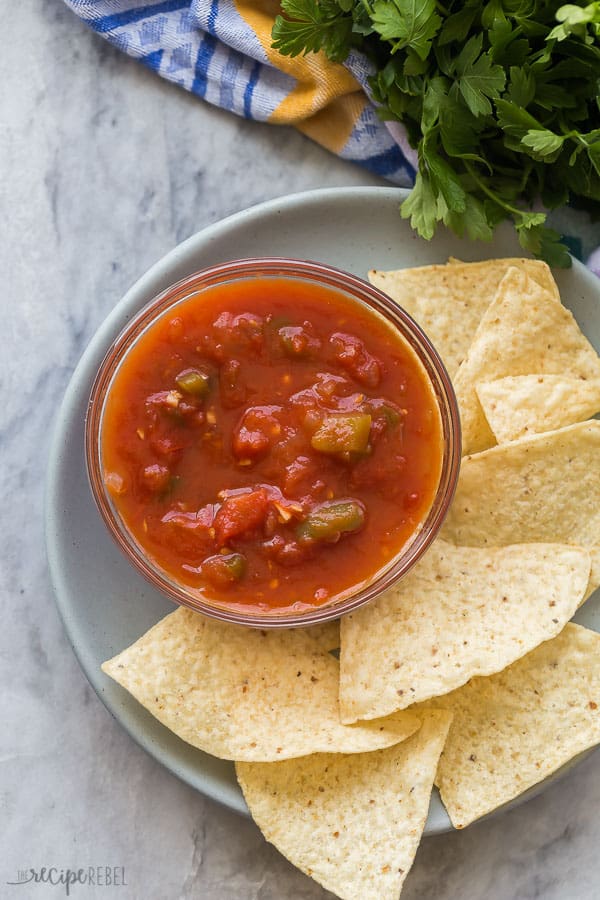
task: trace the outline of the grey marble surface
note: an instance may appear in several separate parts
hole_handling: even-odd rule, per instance
[[[73,368],[93,332],[128,286],[152,263],[186,236],[223,216],[270,197],[319,186],[378,183],[361,171],[338,161],[296,133],[243,122],[200,103],[116,52],[91,33],[57,0],[22,0],[4,7],[0,69],[0,254],[3,279],[0,430],[2,627],[0,641],[0,897],[21,900],[65,896],[62,886],[8,884],[28,867],[124,867],[126,886],[72,887],[71,896],[85,899],[123,896],[129,900],[285,900],[329,897],[265,844],[254,824],[200,796],[155,763],[118,727],[90,689],[67,642],[54,603],[46,567],[43,530],[43,477],[53,419]],[[592,755],[569,777],[520,809],[454,834],[425,840],[402,896],[408,900],[593,900],[600,897],[600,755]]]

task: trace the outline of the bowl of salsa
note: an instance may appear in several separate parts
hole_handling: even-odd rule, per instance
[[[358,277],[317,262],[263,257],[220,264],[185,278],[156,297],[129,323],[109,349],[92,388],[86,421],[86,457],[91,490],[103,520],[130,562],[161,591],[176,602],[219,619],[261,627],[311,624],[339,617],[374,598],[401,578],[416,562],[437,534],[452,498],[460,464],[460,424],[454,391],[438,354],[416,323],[385,295]]]

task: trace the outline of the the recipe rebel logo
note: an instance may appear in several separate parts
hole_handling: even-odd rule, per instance
[[[83,886],[106,887],[127,887],[124,866],[94,866],[82,867],[75,869],[51,866],[37,869],[31,867],[17,871],[17,880],[6,881],[6,885],[46,884],[63,888],[66,896],[70,896],[72,888],[78,885]]]

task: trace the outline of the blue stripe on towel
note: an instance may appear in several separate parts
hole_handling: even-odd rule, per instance
[[[140,61],[155,72],[159,71],[164,51],[162,48],[158,50],[154,51],[140,57]]]
[[[207,90],[208,82],[208,72],[209,66],[217,46],[217,41],[212,33],[204,33],[203,37],[200,43],[196,60],[194,79],[191,88],[192,92],[204,98]],[[209,32],[213,32],[218,11],[218,0],[212,0],[211,7],[209,12],[207,25]]]
[[[412,165],[407,161],[399,147],[393,146],[386,150],[380,154],[356,160],[360,164],[372,172],[383,177],[388,177],[394,175],[399,169],[403,169],[411,176],[411,180],[414,181],[416,173]]]
[[[165,0],[163,2],[136,7],[131,9],[96,19],[92,18],[88,18],[83,21],[95,30],[101,33],[105,33],[134,22],[136,22],[158,14],[172,11],[189,7],[189,0]]]
[[[218,13],[218,6],[219,0],[212,0],[211,5],[208,16],[207,22],[207,26],[208,30],[212,35],[216,35],[215,29],[216,21]]]
[[[217,45],[217,41],[212,35],[205,33],[200,43],[196,60],[194,79],[191,88],[192,92],[202,97],[205,96],[208,84],[208,69]]]
[[[244,105],[243,110],[245,118],[251,118],[251,106],[254,89],[259,79],[261,68],[261,64],[257,61],[252,68],[249,79],[244,91]]]

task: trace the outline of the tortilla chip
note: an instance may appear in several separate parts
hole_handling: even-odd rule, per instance
[[[266,764],[236,763],[237,777],[252,815],[267,840],[275,845],[293,864],[343,900],[397,900],[403,883],[414,859],[427,817],[434,775],[451,720],[450,714],[431,710],[423,712],[423,725],[419,731],[402,744],[368,754],[346,755],[319,754],[296,760]]]
[[[442,538],[461,546],[502,546],[518,542],[556,542],[577,544],[589,548],[597,545],[600,532],[600,421],[593,420],[498,446],[463,460],[456,492],[441,533]]]
[[[600,635],[570,622],[557,638],[545,643],[505,670],[488,678],[476,678],[460,689],[431,703],[436,709],[440,706],[452,712],[454,717],[437,773],[436,782],[454,827],[461,828],[506,803],[549,776],[578,754],[600,742]],[[416,707],[415,711],[420,714],[423,707]]]
[[[475,272],[475,267],[479,266],[486,269],[497,267],[498,279],[498,285],[509,267],[516,267],[525,272],[545,289],[554,294],[556,300],[560,302],[560,293],[551,269],[548,264],[539,260],[524,258],[499,258],[491,260],[487,260],[477,263],[466,263],[462,260],[451,256],[448,260],[448,266],[472,267]],[[485,275],[480,283],[486,284]]]
[[[587,380],[563,375],[529,374],[531,375],[512,376],[474,384],[478,399],[485,416],[497,442],[504,443],[532,434],[549,431],[588,419],[600,411],[600,379]]]
[[[589,549],[591,560],[591,568],[589,580],[584,600],[587,600],[597,589],[600,585],[600,543],[599,545],[593,546]]]
[[[327,651],[337,650],[340,645],[340,625],[339,620],[334,620],[318,625],[314,625],[301,629],[308,633],[319,645],[320,649]]]
[[[600,379],[600,357],[581,332],[571,312],[557,302],[555,296],[521,270],[511,267],[501,282],[495,297],[482,318],[466,357],[453,380],[461,416],[463,454],[478,452],[493,446],[496,442],[476,394],[476,385],[508,376],[535,374],[559,374],[584,379]]]
[[[340,723],[338,699],[339,663],[323,646],[322,633],[313,638],[308,628],[264,631],[217,622],[181,607],[156,625],[136,643],[103,665],[102,670],[126,689],[165,726],[190,744],[219,758],[249,761],[278,760],[317,752],[358,753],[386,747],[405,739],[419,728],[420,720],[408,712],[383,723],[370,723],[366,726],[345,726]]]
[[[340,681],[340,711],[344,722],[381,717],[418,702],[442,695],[466,683],[472,676],[496,673],[543,642],[556,636],[576,611],[587,587],[591,561],[587,550],[558,544],[528,544],[488,549],[463,548],[437,541],[399,585],[368,605],[343,618],[341,626]]]
[[[392,271],[371,270],[367,276],[373,285],[387,294],[410,314],[424,330],[438,351],[450,375],[454,375],[466,355],[482,316],[494,297],[501,281],[510,266],[521,268],[544,287],[553,291],[558,300],[558,290],[548,266],[543,262],[528,259],[508,258],[472,263],[466,263],[450,260],[451,265],[436,265]]]

